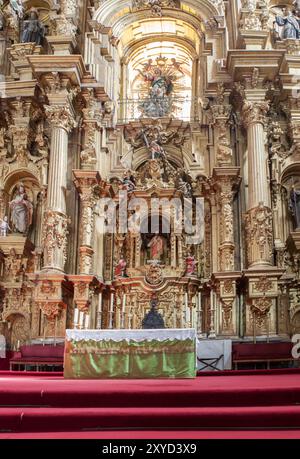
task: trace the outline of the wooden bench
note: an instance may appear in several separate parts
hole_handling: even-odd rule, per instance
[[[289,342],[272,342],[268,343],[264,342],[257,343],[233,343],[232,349],[232,353],[233,367],[238,370],[238,365],[244,363],[253,363],[254,365],[257,363],[266,363],[268,370],[270,367],[270,363],[275,362],[294,362],[295,360],[292,356],[292,351],[293,343]]]
[[[60,345],[55,346],[51,345],[45,345],[45,346],[37,344],[38,345],[24,345],[20,347],[20,352],[14,355],[14,356],[10,361],[10,370],[14,371],[16,368],[18,372],[22,369],[26,371],[29,367],[31,369],[33,366],[36,371],[41,371],[44,369],[48,370],[49,368],[58,370],[62,370],[63,368],[64,346]]]

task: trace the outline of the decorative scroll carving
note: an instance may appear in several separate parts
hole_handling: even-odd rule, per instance
[[[259,327],[262,327],[266,320],[268,313],[269,313],[272,306],[272,299],[270,298],[259,298],[256,300],[252,300],[251,309],[252,312],[257,323]]]
[[[66,309],[66,304],[62,302],[58,302],[46,301],[44,302],[38,302],[38,305],[47,318],[48,320],[52,321],[59,317],[62,311],[62,310]]]
[[[272,254],[273,233],[272,226],[272,213],[270,209],[261,204],[257,208],[251,209],[247,214],[245,218],[245,224],[247,239],[247,249],[248,261],[250,265],[255,262],[260,262],[269,264],[271,260]]]
[[[65,215],[55,211],[49,210],[44,213],[43,235],[44,253],[44,265],[49,266],[56,266],[58,259],[62,259],[63,265],[66,261],[67,257],[67,246],[68,224],[70,223],[70,219]],[[58,251],[62,255],[58,257]]]
[[[132,3],[132,7],[133,11],[136,11],[141,10],[147,8],[151,9],[151,13],[156,16],[162,16],[162,8],[179,8],[181,3],[177,0],[133,0]]]
[[[145,278],[147,282],[151,285],[156,285],[160,284],[163,280],[163,272],[161,266],[157,263],[151,263],[147,271]]]

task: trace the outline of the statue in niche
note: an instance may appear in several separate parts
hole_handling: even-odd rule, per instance
[[[116,267],[115,268],[115,277],[128,277],[126,273],[126,270],[127,264],[125,259],[122,254],[121,257]]]
[[[142,321],[142,328],[145,329],[164,329],[165,327],[164,320],[161,314],[157,311],[158,301],[156,298],[152,298],[154,299],[151,299],[150,304],[151,308],[149,312],[147,313]]]
[[[293,185],[290,193],[289,204],[289,208],[291,213],[294,218],[295,223],[297,229],[300,228],[300,190],[296,190],[294,185]]]
[[[165,151],[161,145],[159,145],[157,141],[153,140],[150,144],[149,147],[151,155],[151,159],[165,159],[166,157]]]
[[[149,242],[147,247],[150,248],[150,254],[151,260],[157,261],[161,261],[162,258],[164,253],[164,241],[163,237],[156,233]]]
[[[196,262],[195,258],[193,255],[189,254],[188,255],[186,259],[186,268],[185,275],[188,276],[192,276],[196,275],[196,269],[198,262]]]
[[[33,208],[32,204],[28,199],[27,193],[26,193],[24,185],[21,182],[18,187],[14,198],[9,204],[11,211],[11,219],[13,231],[26,235],[32,223]]]
[[[11,231],[11,229],[8,222],[8,217],[6,216],[4,216],[3,220],[0,220],[0,236],[2,237],[6,237],[8,233],[8,231]]]
[[[123,187],[128,191],[126,192],[130,192],[134,190],[136,186],[134,177],[131,173],[131,171],[126,171],[122,182]]]
[[[283,27],[283,39],[300,39],[300,20],[298,14],[296,16],[296,11],[289,8],[285,9],[286,15],[284,16],[276,16],[275,21],[279,26]]]
[[[29,19],[23,21],[24,27],[21,39],[21,43],[35,43],[38,45],[42,45],[45,34],[45,30],[44,26],[39,19],[37,10],[31,9]]]

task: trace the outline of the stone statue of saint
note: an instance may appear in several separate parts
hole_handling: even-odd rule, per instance
[[[161,260],[162,257],[164,252],[164,241],[162,237],[158,234],[155,234],[155,235],[151,240],[148,245],[149,249],[150,247],[151,260],[157,260],[157,261]]]
[[[290,193],[289,206],[290,211],[294,218],[296,224],[296,228],[300,228],[300,190],[296,190],[293,185]]]
[[[281,16],[276,16],[276,22],[279,26],[283,26],[284,27],[283,32],[283,38],[286,39],[300,39],[300,27],[299,20],[292,10],[291,9],[287,9],[287,15],[283,17]]]
[[[27,233],[32,222],[33,207],[31,202],[28,199],[23,183],[19,184],[17,192],[14,198],[9,204],[11,211],[11,217],[12,227],[14,231],[24,234],[28,234]]]
[[[35,9],[31,9],[29,19],[23,21],[24,27],[21,39],[21,43],[35,43],[38,45],[42,45],[43,39],[45,35],[45,30],[44,26],[39,19],[37,11]]]

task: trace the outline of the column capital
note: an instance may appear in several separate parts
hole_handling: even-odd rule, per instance
[[[97,196],[110,196],[110,186],[106,182],[102,180],[100,175],[98,171],[86,170],[73,170],[73,174],[74,178],[73,181],[76,188],[82,200],[85,195],[89,194]]]
[[[266,115],[269,109],[270,105],[270,101],[251,101],[246,99],[243,103],[242,108],[242,115],[243,121],[246,127],[248,127],[252,124],[261,124],[264,126],[266,123]]]
[[[68,134],[72,129],[76,127],[76,123],[73,112],[70,107],[61,105],[44,105],[47,119],[52,126],[52,127],[56,127],[61,128],[67,131]]]
[[[225,193],[229,193],[233,196],[235,194],[239,187],[242,179],[240,175],[240,167],[215,167],[213,170],[212,180],[213,178],[213,186],[217,192]]]

